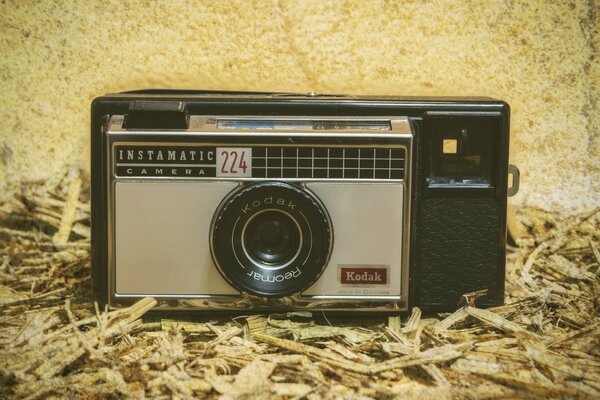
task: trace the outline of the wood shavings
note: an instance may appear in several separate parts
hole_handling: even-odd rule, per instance
[[[69,182],[65,204],[61,218],[59,228],[53,238],[53,242],[58,246],[62,246],[67,242],[73,225],[78,203],[78,199],[80,194],[82,182],[81,178],[76,177]]]
[[[482,289],[484,290],[481,290],[464,294],[461,297],[458,306],[460,307],[467,306],[476,307],[475,303],[477,299],[486,295],[488,291],[487,289]]]
[[[171,316],[156,320],[144,315],[156,302],[146,298],[128,308],[114,311],[98,310],[89,291],[90,264],[87,183],[71,181],[45,197],[35,190],[26,192],[3,207],[0,213],[0,398],[94,398],[117,397],[256,399],[387,398],[600,398],[600,251],[600,209],[570,219],[531,209],[516,209],[513,218],[520,220],[518,247],[510,249],[507,277],[506,305],[485,310],[476,307],[480,292],[466,293],[456,311],[441,316],[425,314],[416,307],[407,315],[384,316],[367,323],[354,318],[330,324],[307,312],[239,317],[215,316],[184,319]]]
[[[388,329],[392,332],[396,334],[400,332],[401,326],[401,321],[399,316],[391,316],[389,317],[388,318]]]
[[[596,261],[596,264],[600,265],[600,250],[599,250],[597,245],[592,241],[589,242],[589,243]],[[598,268],[598,271],[600,271],[600,268]],[[597,273],[598,275],[598,272]]]
[[[527,336],[531,336],[536,334],[528,331],[519,325],[500,316],[494,313],[487,310],[479,309],[469,306],[465,308],[467,314],[476,318],[483,322],[488,324],[505,332],[510,333],[516,333],[521,334]]]
[[[172,330],[180,330],[184,332],[191,333],[206,333],[213,331],[208,327],[206,323],[201,323],[193,321],[178,320],[168,319],[162,319],[160,323],[161,329],[165,331]]]
[[[364,331],[360,329],[351,329],[343,327],[328,326],[294,322],[290,320],[278,320],[268,319],[268,324],[281,330],[280,335],[291,334],[295,340],[303,341],[330,338],[338,336],[342,337],[352,343],[360,343],[373,340],[377,336],[381,335],[378,333]]]

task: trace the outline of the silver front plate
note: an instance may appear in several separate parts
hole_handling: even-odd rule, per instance
[[[115,286],[117,295],[157,296],[164,295],[229,295],[239,293],[226,283],[212,263],[209,245],[209,227],[215,208],[226,195],[238,185],[232,182],[196,182],[192,183],[174,182],[169,183],[157,182],[118,182],[115,186]]]
[[[311,120],[304,117],[285,117],[287,125],[266,130],[262,121],[266,117],[246,117],[240,122],[227,117],[192,116],[188,131],[129,131],[122,128],[123,116],[114,116],[107,127],[108,181],[108,284],[109,306],[123,307],[147,295],[159,299],[158,309],[286,309],[388,311],[407,310],[409,254],[412,132],[407,118],[368,117],[354,120],[341,117],[321,118],[319,123],[305,126],[295,120]],[[268,300],[239,293],[224,280],[212,260],[209,243],[211,220],[220,202],[240,185],[265,180],[279,180],[305,186],[319,197],[330,214],[334,230],[334,244],[330,262],[319,279],[302,293],[281,299]],[[402,175],[392,177],[393,159],[389,156],[384,166],[377,152],[368,177],[333,177],[335,156],[326,152],[324,165],[318,166],[318,148],[342,148],[403,149]],[[254,175],[223,176],[210,172],[211,168],[230,173],[236,164],[216,162],[216,150],[223,150],[239,153],[258,146],[270,149],[279,146],[281,162],[267,150],[264,175],[254,176],[262,171],[259,154],[253,154],[247,165]],[[311,156],[310,177],[306,178],[297,173],[290,178],[283,164],[286,148],[315,148]],[[196,164],[189,166],[190,160],[182,161],[180,153],[177,160],[150,158],[153,151],[164,147],[167,151],[178,146],[197,155]],[[118,149],[135,150],[133,159],[120,160]],[[347,173],[349,160],[342,152],[342,170]],[[272,176],[271,160],[281,169],[278,176]],[[362,170],[364,158],[359,151],[357,168]],[[215,159],[208,150],[199,161],[203,148],[215,150]],[[317,176],[318,168],[325,168],[325,177]],[[257,129],[251,130],[236,126],[243,123]],[[380,178],[379,168],[389,172]],[[295,165],[297,172],[303,168],[299,161]],[[225,127],[218,128],[215,121],[223,122]],[[208,173],[192,175],[203,169]],[[297,154],[297,161],[307,157]],[[136,173],[128,174],[129,167]]]

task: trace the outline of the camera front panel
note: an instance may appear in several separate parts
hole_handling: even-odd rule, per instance
[[[279,117],[275,119],[251,117],[192,116],[186,130],[149,130],[123,128],[124,117],[116,115],[106,127],[108,218],[108,245],[107,296],[112,307],[125,306],[142,297],[151,296],[159,300],[158,309],[180,310],[239,309],[401,310],[408,309],[412,130],[407,118]]]

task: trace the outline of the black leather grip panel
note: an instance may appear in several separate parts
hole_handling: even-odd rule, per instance
[[[419,218],[418,268],[416,287],[416,303],[425,309],[438,310],[450,310],[456,308],[462,294],[483,289],[488,289],[488,295],[476,301],[478,306],[489,306],[501,304],[504,290],[504,253],[499,244],[501,231],[499,200],[491,198],[424,198]]]

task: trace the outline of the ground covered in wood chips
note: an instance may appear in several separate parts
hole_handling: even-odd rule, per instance
[[[23,194],[0,208],[0,397],[15,398],[80,397],[85,398],[245,398],[249,399],[390,398],[600,398],[600,318],[599,314],[600,262],[600,209],[570,219],[532,209],[518,210],[518,220],[522,223],[517,245],[509,251],[506,306],[486,310],[477,308],[477,294],[467,295],[453,314],[423,316],[416,307],[410,316],[339,322],[321,314],[298,313],[216,319],[179,320],[142,317],[154,305],[154,299],[144,299],[128,309],[107,312],[95,306],[90,290],[89,205],[86,184],[76,177],[48,194],[43,189],[23,188]]]

